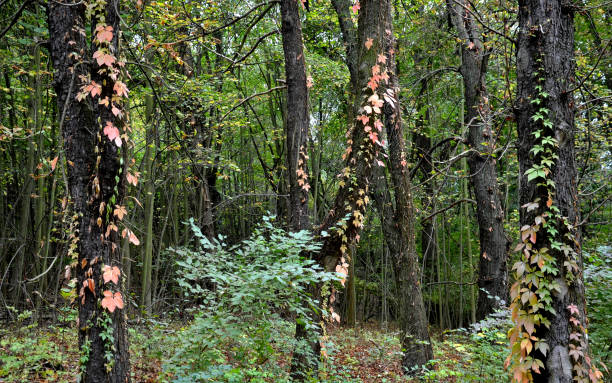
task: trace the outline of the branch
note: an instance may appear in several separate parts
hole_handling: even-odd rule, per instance
[[[260,3],[256,5],[248,11],[245,14],[233,19],[227,23],[210,31],[206,31],[200,24],[196,24],[202,31],[202,36],[209,35],[228,27],[245,18],[257,9],[265,5],[270,5],[276,4],[281,2],[278,0],[273,1]]]
[[[451,209],[452,208],[457,205],[464,202],[469,202],[475,204],[476,204],[476,201],[469,199],[465,199],[457,200],[446,207],[436,211],[426,217],[421,219],[421,221],[425,221],[430,219],[439,214]]]
[[[228,71],[235,65],[247,59],[255,50],[262,41],[269,36],[275,34],[279,32],[278,30],[274,30],[265,34],[259,38],[251,49],[241,58],[237,60],[232,62],[223,72],[224,73]]]
[[[588,213],[585,217],[577,226],[581,226],[586,224],[591,215],[595,212],[602,206],[607,202],[611,200],[612,198],[612,197],[608,196],[608,197],[604,199],[604,200]]]
[[[607,44],[606,45],[601,51],[598,57],[596,62],[593,67],[587,75],[583,77],[580,83],[575,87],[570,90],[565,92],[567,95],[567,93],[571,93],[580,88],[592,74],[598,66],[605,52],[612,41],[612,40],[608,40]]]
[[[268,94],[274,91],[286,88],[286,86],[284,85],[282,86],[275,87],[259,93],[254,94],[246,98],[241,101],[222,116],[222,118],[217,122],[220,123],[232,112],[246,102],[253,98],[264,95]]]
[[[0,39],[2,39],[5,35],[14,25],[18,20],[27,5],[28,5],[33,1],[31,0],[26,0],[16,12],[13,16],[8,26],[0,32]]]

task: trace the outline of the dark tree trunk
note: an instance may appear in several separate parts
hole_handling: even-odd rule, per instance
[[[395,42],[391,14],[391,3],[387,1],[380,5],[385,7],[386,19],[384,52],[386,56],[389,81],[384,85],[386,96],[393,102],[385,102],[384,111],[385,128],[389,145],[389,170],[394,189],[395,207],[392,225],[385,225],[384,235],[395,264],[395,277],[399,295],[398,304],[400,331],[400,340],[404,351],[402,362],[405,371],[410,372],[423,365],[433,358],[433,352],[428,332],[428,323],[420,286],[420,268],[415,246],[415,219],[409,172],[406,158],[403,125],[401,119],[399,99],[399,89],[395,60]]]
[[[310,185],[308,177],[307,158],[307,150],[309,127],[308,94],[301,25],[299,17],[299,5],[297,0],[281,0],[282,35],[287,89],[287,109],[285,129],[286,135],[287,165],[289,180],[289,227],[293,230],[297,231],[309,228],[308,197]]]
[[[448,6],[453,24],[461,40],[461,48],[462,60],[460,70],[463,78],[465,106],[465,121],[468,131],[467,141],[472,152],[468,158],[470,176],[477,204],[477,216],[481,249],[479,261],[477,319],[481,319],[501,306],[501,301],[494,298],[496,297],[508,303],[508,284],[507,258],[510,244],[504,230],[504,213],[497,181],[496,161],[493,155],[496,142],[492,129],[492,117],[486,91],[486,78],[488,57],[489,53],[484,44],[484,38],[470,10],[471,5],[463,0],[455,1],[449,0]]]
[[[285,125],[289,195],[289,202],[288,225],[290,230],[297,231],[309,229],[310,225],[308,210],[308,199],[310,184],[307,163],[307,150],[309,127],[308,93],[303,43],[298,1],[292,0],[282,0],[280,4],[281,12],[281,29],[284,55],[287,90],[286,117]],[[309,333],[303,324],[296,323],[296,338],[300,343],[294,350],[291,368],[291,377],[298,381],[306,379],[308,375],[316,372],[320,349],[316,334]],[[316,295],[321,286],[311,286],[312,292]],[[318,325],[318,315],[313,313],[314,324]]]
[[[80,3],[53,1],[48,3],[49,46],[55,72],[54,81],[67,165],[69,193],[76,218],[76,258],[77,287],[80,291],[78,325],[80,351],[84,362],[81,366],[81,382],[100,382],[124,383],[130,381],[127,335],[124,312],[118,308],[111,313],[101,307],[100,300],[102,296],[104,282],[101,276],[102,265],[119,265],[120,257],[116,231],[106,229],[114,221],[113,210],[121,201],[123,189],[120,175],[119,148],[101,132],[106,122],[119,123],[108,108],[98,103],[98,99],[112,98],[115,81],[105,72],[99,74],[101,67],[91,57],[97,46],[93,44],[89,46],[86,36],[85,5]],[[113,26],[113,39],[108,45],[108,52],[118,59],[117,45],[119,36],[118,0],[109,0],[103,15],[93,14],[92,30],[104,16],[106,26]],[[81,85],[88,84],[88,77],[102,86],[101,93],[93,101],[89,95],[82,101],[75,100],[76,94],[80,92]],[[113,289],[117,294],[120,286],[116,285]]]
[[[405,145],[401,120],[398,94],[399,90],[395,62],[395,41],[393,30],[390,1],[362,2],[359,17],[358,40],[354,36],[354,28],[348,16],[348,2],[344,0],[334,0],[333,4],[337,12],[347,51],[347,65],[351,74],[351,84],[355,98],[354,114],[363,113],[364,91],[369,80],[375,77],[368,72],[379,66],[381,73],[389,78],[380,82],[380,93],[385,101],[382,115],[389,144],[389,157],[391,181],[394,188],[395,205],[392,201],[384,170],[377,164],[372,164],[367,168],[368,176],[372,165],[374,166],[374,187],[372,191],[381,219],[384,236],[394,261],[394,269],[399,298],[399,317],[401,329],[401,340],[404,353],[402,364],[409,372],[413,367],[423,365],[433,357],[427,326],[427,319],[420,288],[420,275],[414,235],[414,214],[410,180],[404,151]],[[368,50],[365,43],[377,33],[380,44],[373,61],[367,62],[368,56],[363,56]],[[373,120],[379,116],[372,116],[367,126],[374,131],[379,131]],[[352,139],[354,144],[371,138],[367,136],[360,140]],[[357,135],[362,127],[358,124],[353,136]]]
[[[523,252],[531,255],[548,251],[551,256],[550,264],[559,271],[555,276],[545,272],[542,281],[549,287],[553,282],[559,286],[558,290],[552,290],[550,304],[555,314],[533,308],[530,302],[515,301],[519,309],[540,311],[550,322],[550,326],[536,323],[534,335],[547,343],[548,349],[545,354],[534,348],[530,356],[542,360],[546,368],[532,372],[534,382],[557,382],[588,381],[588,373],[591,368],[587,353],[585,302],[582,272],[581,239],[578,225],[580,217],[576,181],[576,169],[574,159],[574,103],[572,93],[574,82],[574,8],[570,2],[555,0],[519,0],[519,32],[517,46],[517,103],[515,111],[518,131],[518,157],[520,169],[520,217],[524,245]],[[530,180],[527,176],[536,168],[543,169],[542,175]],[[527,281],[519,279],[516,289],[529,288]],[[530,332],[519,320],[517,330]],[[570,356],[571,350],[582,352],[585,356]],[[579,338],[571,339],[570,334],[577,334]],[[513,296],[517,295],[513,286]],[[532,231],[531,240],[527,239]]]

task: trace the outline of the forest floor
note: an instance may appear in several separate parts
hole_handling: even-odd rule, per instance
[[[401,374],[401,352],[396,331],[381,329],[377,323],[352,329],[338,326],[328,328],[325,352],[327,356],[320,374],[320,382],[381,382],[494,382],[499,383],[510,381],[502,366],[507,349],[505,334],[498,330],[471,333],[466,331],[436,332],[433,336],[435,359],[418,378],[407,378]],[[77,372],[79,368],[79,354],[74,326],[65,323],[43,326],[34,325],[12,326],[0,330],[0,383],[43,382],[77,382]],[[130,345],[132,382],[184,382],[196,380],[175,379],[173,374],[165,368],[175,348],[181,346],[173,340],[178,339],[187,324],[183,322],[150,322],[130,325]],[[254,369],[260,371],[247,380],[243,374],[239,380],[224,379],[202,380],[196,381],[227,382],[284,382],[288,379],[277,371],[288,371],[291,355],[277,351],[273,357],[274,373],[266,374],[265,364],[261,364]]]

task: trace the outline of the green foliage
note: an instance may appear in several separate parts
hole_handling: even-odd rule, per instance
[[[32,312],[27,310],[18,313],[19,321],[16,328],[7,328],[0,330],[0,382],[19,382],[34,381],[38,379],[56,382],[68,382],[74,376],[74,372],[65,368],[65,362],[62,348],[57,344],[56,335],[48,331],[41,332],[37,331],[38,326],[36,322],[26,325],[19,325],[30,319]]]
[[[442,354],[447,358],[433,360],[422,378],[422,381],[431,382],[437,382],[448,379],[456,379],[461,382],[510,382],[510,377],[501,362],[507,354],[508,340],[507,333],[511,325],[508,310],[503,310],[492,314],[483,320],[472,325],[470,329],[460,329],[443,333],[446,339],[441,342],[434,342],[434,348],[436,356]]]
[[[309,295],[309,286],[337,279],[337,274],[324,272],[311,260],[300,254],[318,251],[320,247],[308,232],[287,233],[272,226],[273,219],[265,217],[261,225],[248,239],[233,247],[225,246],[222,236],[217,240],[209,241],[191,219],[190,223],[198,242],[195,250],[183,248],[170,250],[179,257],[178,283],[187,298],[201,301],[195,312],[195,319],[179,334],[180,340],[177,350],[165,368],[176,376],[176,382],[258,382],[281,373],[275,359],[276,352],[289,353],[293,345],[291,326],[282,317],[290,314],[312,331],[317,325],[309,319],[319,303]]]
[[[605,364],[609,364],[612,354],[612,350],[610,346],[612,343],[612,311],[612,279],[612,247],[609,245],[601,245],[594,251],[589,253],[585,252],[585,264],[584,275],[588,307],[588,312],[590,321],[589,328],[589,345],[591,349],[593,357],[597,360],[601,361]]]

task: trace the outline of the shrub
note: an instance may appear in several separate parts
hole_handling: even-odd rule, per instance
[[[179,335],[180,343],[174,355],[165,368],[176,376],[176,382],[263,382],[266,378],[275,377],[275,381],[283,381],[279,374],[284,374],[276,360],[278,355],[287,356],[295,346],[292,335],[292,323],[284,319],[282,313],[289,313],[310,330],[314,330],[317,325],[309,320],[312,310],[317,310],[318,304],[309,293],[310,285],[337,279],[337,274],[325,272],[302,254],[319,251],[320,246],[307,231],[288,233],[273,226],[273,218],[266,217],[250,238],[233,247],[226,246],[222,237],[209,242],[191,218],[190,223],[197,242],[195,249],[182,248],[170,250],[178,257],[178,283],[186,297],[196,300],[199,304],[194,311],[194,321]]]

